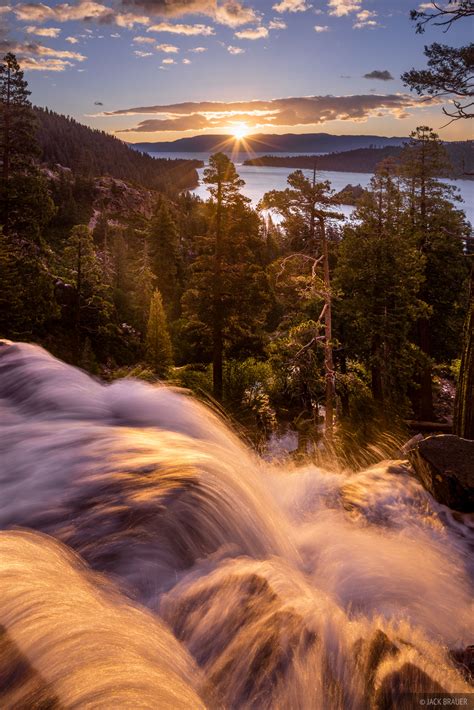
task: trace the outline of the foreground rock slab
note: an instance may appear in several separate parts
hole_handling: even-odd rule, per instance
[[[417,442],[415,446],[408,451],[409,458],[416,476],[431,495],[439,502],[461,512],[474,512],[474,441],[460,438],[453,435],[438,435],[428,437]]]

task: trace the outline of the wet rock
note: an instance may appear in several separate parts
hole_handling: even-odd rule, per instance
[[[184,642],[205,673],[208,683],[205,692],[206,697],[217,697],[216,706],[236,710],[244,707],[265,710],[285,707],[281,699],[296,670],[301,664],[310,666],[314,663],[317,639],[315,631],[307,626],[305,618],[274,590],[270,582],[259,574],[248,570],[240,574],[222,575],[217,572],[206,578],[177,598],[172,594],[161,604],[161,611],[180,641]],[[334,698],[342,698],[344,693],[325,658],[320,658],[324,689]],[[307,707],[315,707],[316,695],[307,695],[311,687],[304,694]],[[212,634],[208,631],[203,619],[212,624]],[[345,707],[341,699],[332,707]],[[296,694],[303,693],[302,689],[295,689]]]
[[[414,473],[429,493],[439,502],[453,509],[464,512],[474,512],[474,441],[463,439],[453,435],[439,435],[429,437],[418,442],[416,446],[410,450],[408,454]]]
[[[450,651],[450,656],[458,670],[466,681],[473,685],[474,685],[474,645],[471,645],[464,649],[458,649]]]
[[[416,706],[414,700],[414,694],[420,694],[424,693],[437,694],[446,693],[446,690],[423,671],[411,663],[405,663],[398,670],[394,671],[385,677],[382,682],[375,695],[372,706],[374,710],[393,710],[395,707],[398,710],[412,710]]]

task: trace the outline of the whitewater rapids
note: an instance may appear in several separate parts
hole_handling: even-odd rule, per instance
[[[285,710],[356,710],[413,707],[413,692],[469,693],[465,649],[474,642],[473,565],[474,530],[467,520],[436,503],[399,462],[384,462],[361,473],[328,472],[311,465],[298,467],[269,465],[253,454],[218,416],[183,392],[126,379],[106,385],[59,361],[35,345],[3,343],[0,350],[0,708],[7,710],[182,708]]]

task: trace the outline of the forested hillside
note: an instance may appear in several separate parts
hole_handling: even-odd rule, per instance
[[[278,426],[290,426],[299,434],[302,450],[319,436],[324,422],[326,441],[336,437],[345,446],[370,443],[376,433],[411,418],[449,422],[450,406],[438,408],[446,378],[452,385],[459,367],[468,295],[468,243],[471,229],[456,199],[456,190],[437,178],[447,161],[446,149],[431,128],[419,126],[395,161],[389,158],[377,164],[369,187],[361,193],[353,221],[344,221],[330,184],[296,170],[289,175],[287,189],[267,191],[257,210],[242,193],[243,182],[230,158],[221,152],[212,156],[203,176],[210,193],[206,202],[180,188],[166,171],[171,164],[136,154],[117,140],[46,111],[32,112],[26,83],[13,55],[6,56],[10,74],[0,74],[3,87],[10,81],[1,104],[0,199],[0,337],[39,342],[61,358],[108,378],[131,375],[155,380],[162,377],[222,403],[257,441],[265,441]],[[35,114],[42,122],[38,141]]]
[[[34,112],[38,121],[38,140],[40,145],[42,161],[70,168],[76,174],[87,177],[109,176],[134,183],[141,186],[174,194],[181,189],[189,189],[195,187],[198,181],[196,168],[201,166],[200,161],[155,159],[148,155],[132,149],[125,143],[107,133],[84,126],[73,119],[42,108],[35,107]]]

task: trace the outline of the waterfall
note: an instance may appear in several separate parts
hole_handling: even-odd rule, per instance
[[[166,708],[353,709],[401,707],[412,692],[469,692],[464,649],[473,642],[472,553],[474,534],[468,520],[437,503],[410,475],[403,462],[383,462],[362,472],[326,471],[311,465],[278,465],[261,460],[243,444],[219,416],[181,390],[129,380],[105,384],[57,360],[37,346],[4,342],[0,349],[0,651],[8,670],[0,676],[0,708],[37,707],[94,708]]]

